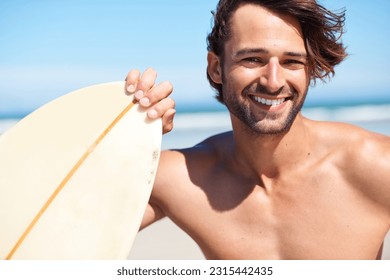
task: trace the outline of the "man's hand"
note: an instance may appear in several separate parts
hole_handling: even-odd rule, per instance
[[[175,113],[175,103],[173,99],[169,97],[173,90],[172,84],[168,81],[162,82],[156,85],[155,83],[157,75],[157,73],[154,69],[150,68],[141,74],[139,70],[131,70],[128,74],[126,80],[126,88],[127,92],[134,94],[134,98],[138,101],[140,105],[148,109],[147,114],[150,119],[162,118],[163,130],[163,134],[171,131],[173,127],[173,120]]]

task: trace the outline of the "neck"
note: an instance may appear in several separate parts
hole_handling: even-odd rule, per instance
[[[289,131],[283,134],[271,135],[257,135],[249,131],[239,120],[232,116],[232,122],[234,134],[234,147],[232,160],[238,169],[247,171],[249,176],[255,176],[262,180],[264,176],[268,178],[277,178],[284,172],[288,170],[291,171],[294,166],[296,167],[298,162],[306,158],[310,153],[310,145],[308,133],[303,117],[299,113]]]

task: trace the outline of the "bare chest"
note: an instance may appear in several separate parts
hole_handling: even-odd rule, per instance
[[[305,183],[293,183],[277,186],[270,192],[258,186],[253,188],[250,192],[240,193],[234,193],[228,189],[223,192],[219,192],[218,199],[211,196],[202,200],[199,196],[196,209],[188,204],[188,214],[184,212],[176,218],[176,222],[193,237],[208,258],[215,259],[375,259],[387,229],[373,207],[362,197],[341,180],[330,180],[325,184],[308,179]]]

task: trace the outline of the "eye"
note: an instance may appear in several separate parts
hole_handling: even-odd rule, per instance
[[[290,59],[288,60],[286,60],[285,63],[288,64],[299,64],[304,65],[304,62],[298,60]]]
[[[288,59],[284,61],[283,64],[285,68],[294,70],[299,69],[301,69],[305,67],[306,65],[306,61],[304,61],[293,59]]]
[[[257,57],[246,57],[241,60],[242,64],[247,67],[253,67],[257,66],[265,64],[264,63],[264,62],[261,58]]]
[[[243,61],[252,62],[258,62],[261,60],[259,58],[255,57],[246,57],[248,58],[244,58]]]

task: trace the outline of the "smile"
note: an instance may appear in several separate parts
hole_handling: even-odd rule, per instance
[[[253,96],[253,100],[264,105],[271,106],[277,106],[283,103],[286,99],[287,98],[275,99],[270,99],[262,98],[257,96]]]

